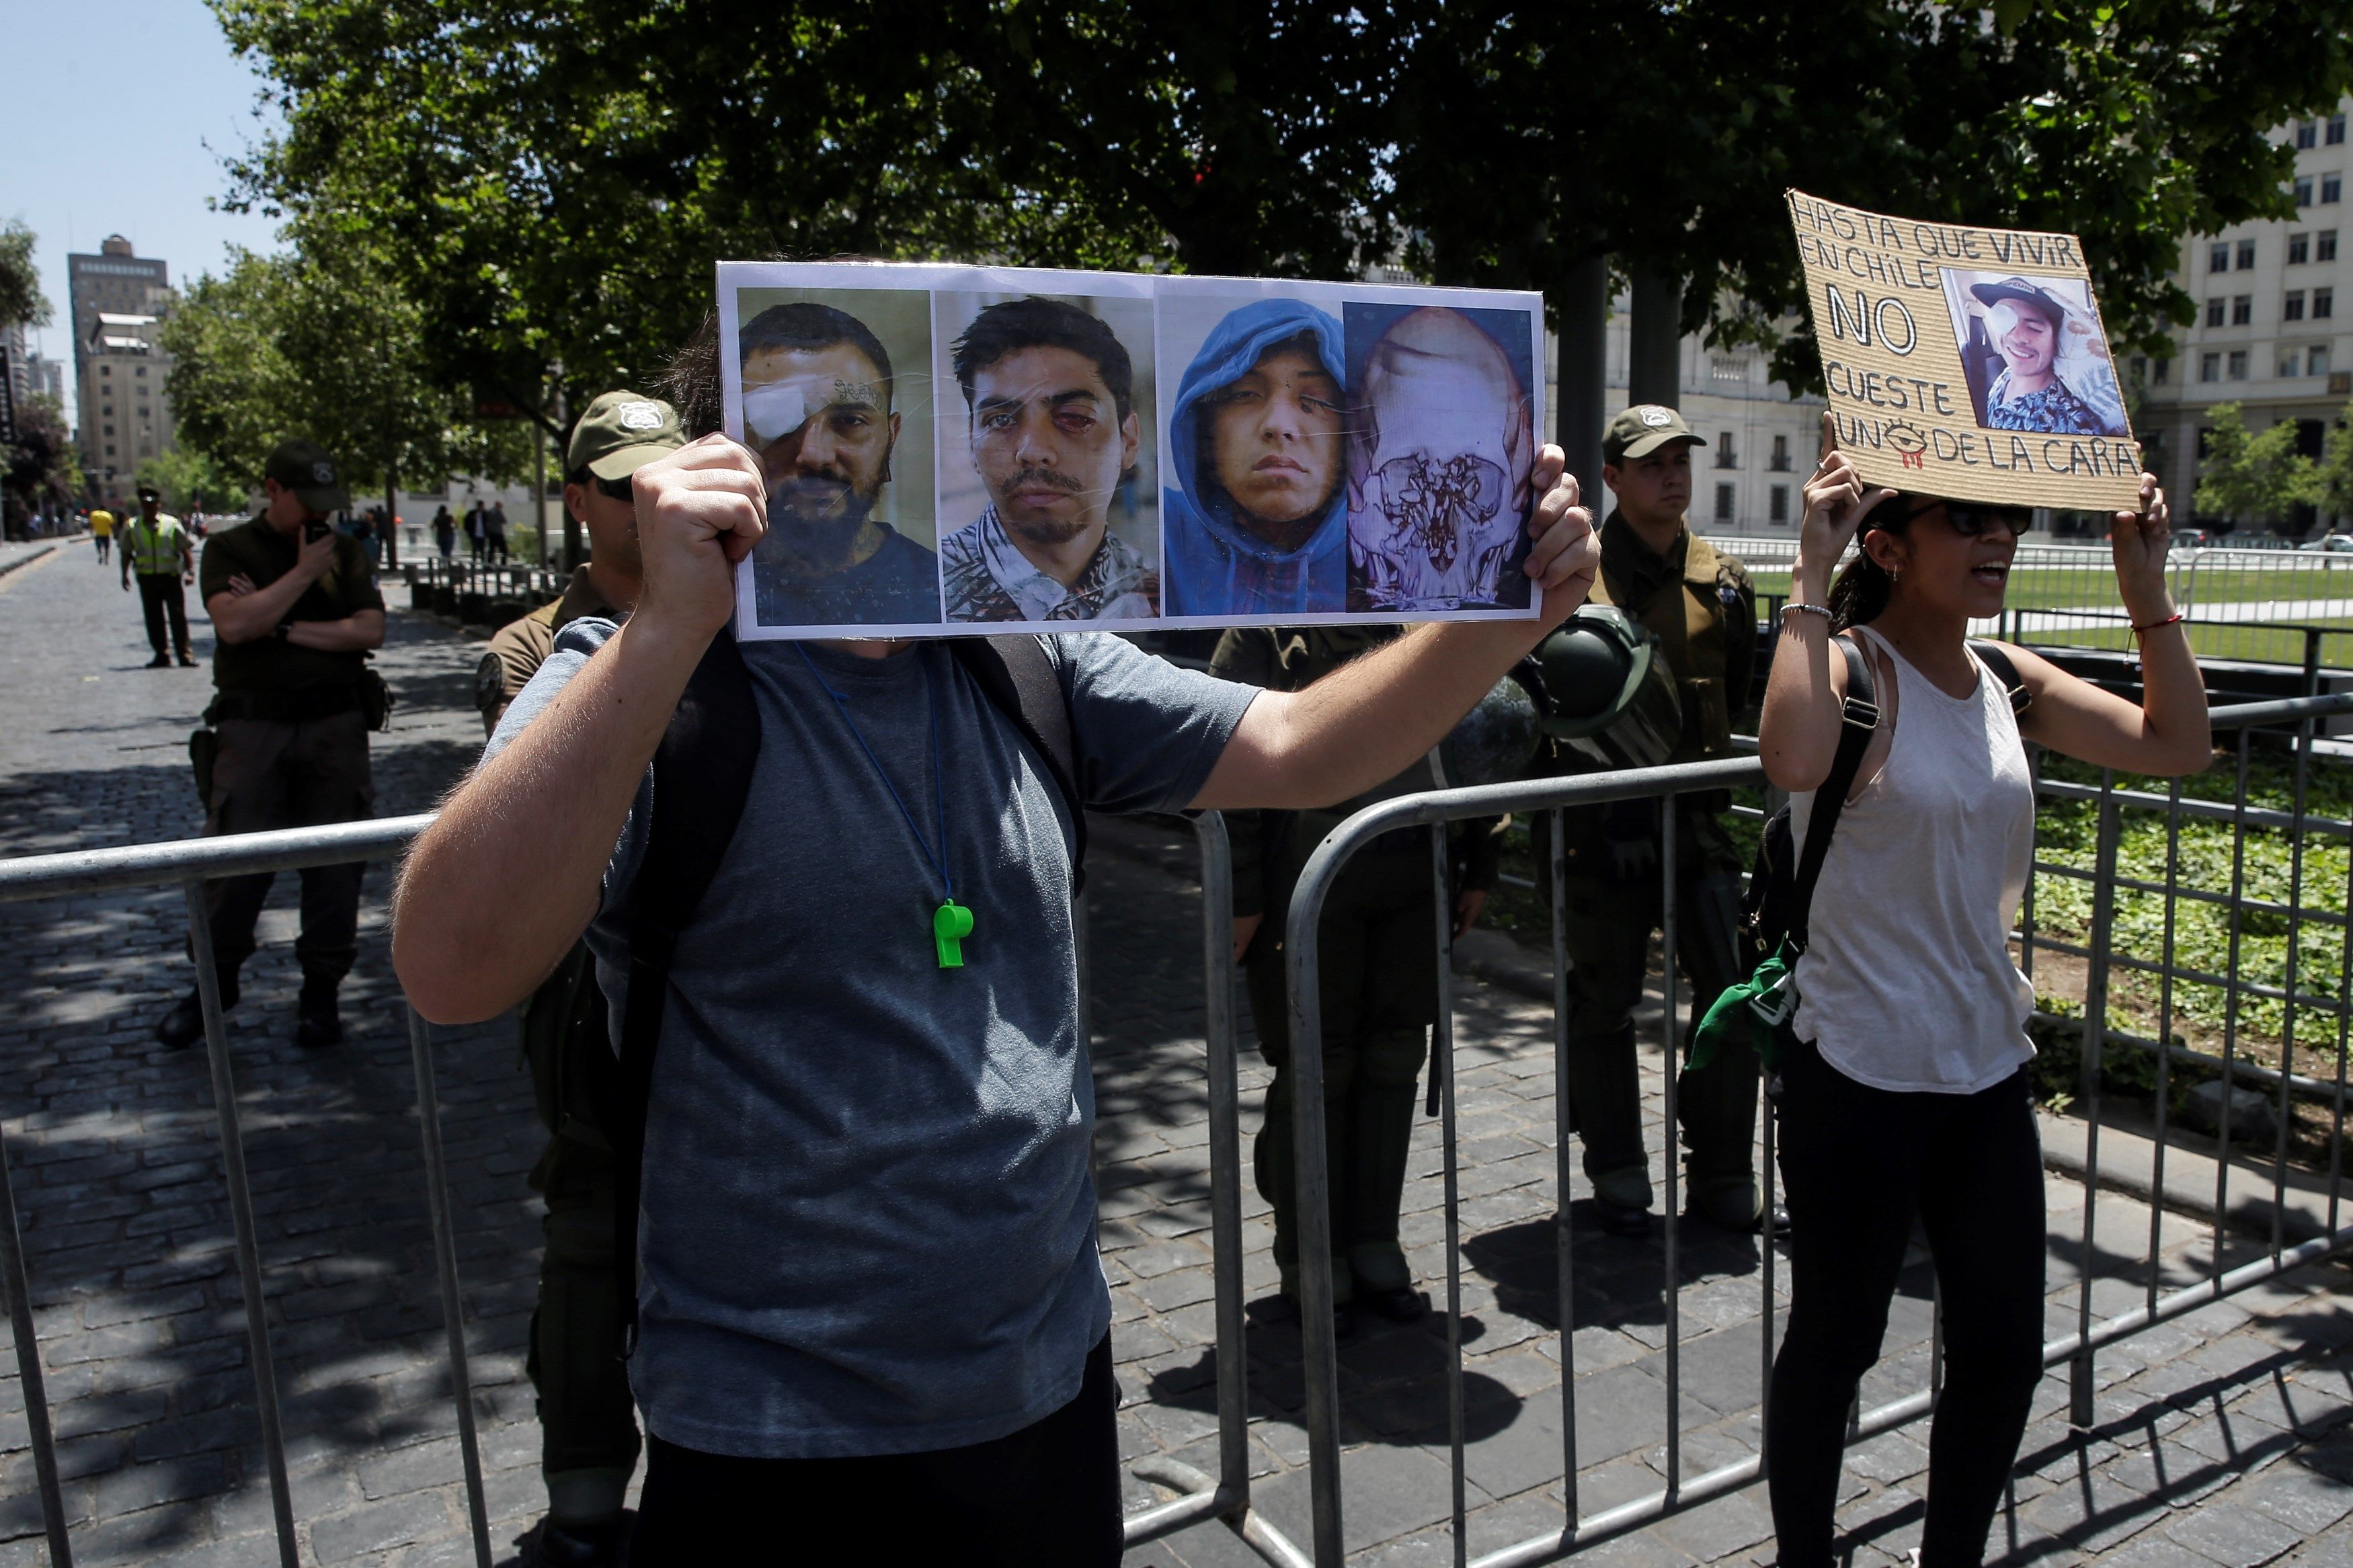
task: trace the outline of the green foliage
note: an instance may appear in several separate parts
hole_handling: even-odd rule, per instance
[[[69,501],[83,491],[84,478],[58,401],[44,393],[29,396],[17,409],[17,437],[15,445],[0,445],[0,486],[28,503],[45,500]]]
[[[215,458],[184,446],[141,461],[134,475],[137,486],[152,486],[162,493],[164,510],[182,516],[195,510],[219,511],[238,510],[249,497],[248,488]]]
[[[528,469],[528,439],[517,427],[487,426],[473,421],[470,395],[452,391],[433,374],[424,309],[405,293],[370,247],[353,235],[318,234],[299,221],[289,227],[297,244],[292,253],[270,258],[238,252],[226,275],[195,279],[162,328],[163,344],[174,359],[167,385],[178,415],[178,442],[240,488],[259,489],[261,466],[275,443],[292,435],[313,440],[339,458],[353,492],[391,489],[399,475],[431,477],[467,471],[506,482]]]
[[[2296,452],[2296,426],[2285,420],[2259,432],[2248,432],[2238,403],[2221,403],[2208,409],[2211,427],[2207,454],[2200,467],[2194,504],[2199,514],[2228,516],[2239,523],[2284,518],[2294,507],[2320,500],[2322,482],[2313,462]]]
[[[2353,405],[2348,405],[2327,432],[2323,454],[2316,476],[2320,508],[2341,520],[2353,517]]]
[[[19,220],[11,219],[0,226],[0,327],[16,325],[47,326],[52,319],[52,306],[40,289],[37,269],[32,256],[37,236]]]
[[[2201,0],[2012,0],[1991,28],[1976,10],[1850,0],[1777,6],[1739,0],[1529,9],[1503,0],[1419,0],[1383,8],[1408,25],[1392,133],[1398,147],[1386,211],[1414,237],[1417,263],[1441,280],[1552,288],[1597,252],[1689,279],[1684,324],[1776,349],[1775,374],[1794,386],[1819,384],[1810,335],[1788,316],[1805,302],[1783,195],[1792,185],[1831,199],[1923,219],[2075,232],[2083,237],[2105,321],[2118,348],[2160,349],[2167,328],[2190,321],[2192,302],[2172,279],[2179,237],[2254,217],[2289,216],[2292,155],[2266,129],[2337,103],[2353,77],[2353,50],[2338,0],[2269,0],[2217,6]],[[1566,89],[1609,61],[1601,97]]]

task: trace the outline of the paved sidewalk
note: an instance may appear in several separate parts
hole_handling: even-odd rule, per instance
[[[230,1563],[271,1560],[244,1335],[203,1058],[154,1046],[151,1022],[185,982],[179,894],[170,890],[0,911],[0,1128],[8,1138],[81,1563]],[[470,1562],[402,1016],[384,956],[380,871],[369,874],[368,946],[347,994],[353,1038],[317,1055],[291,1047],[291,888],[280,889],[237,1026],[237,1062],[306,1561],[404,1567]],[[2000,1541],[2010,1563],[2183,1564],[2343,1562],[2353,1550],[2353,1329],[2340,1270],[2315,1269],[2103,1352],[2100,1428],[2064,1428],[2064,1380],[2047,1382]],[[1215,1466],[1198,900],[1187,838],[1103,824],[1091,868],[1103,1254],[1113,1290],[1124,1455]],[[1460,994],[1472,1548],[1482,1552],[1560,1523],[1560,1349],[1553,1300],[1549,1009],[1506,988],[1466,980]],[[197,826],[183,746],[208,689],[202,672],[147,671],[136,609],[89,560],[71,552],[0,579],[0,624],[14,677],[0,691],[0,855],[185,836]],[[536,1271],[538,1209],[522,1184],[540,1142],[509,1025],[438,1033],[438,1061],[480,1418],[499,1560],[511,1563],[538,1509],[537,1435],[521,1356]],[[1365,1563],[1448,1563],[1442,1326],[1367,1326],[1342,1349],[1350,1542]],[[1660,1248],[1609,1240],[1588,1223],[1581,1184],[1571,1191],[1579,1279],[1573,1329],[1581,1506],[1588,1512],[1658,1489],[1665,1455]],[[1761,1363],[1756,1242],[1692,1230],[1682,1293],[1684,1476],[1751,1452]],[[383,666],[404,699],[393,734],[375,738],[379,812],[420,809],[472,760],[480,737],[467,698],[476,646],[398,612]],[[1253,1462],[1260,1506],[1296,1542],[1308,1540],[1297,1331],[1259,1317],[1272,1285],[1263,1204],[1246,1198]],[[1925,1430],[1882,1437],[1856,1457],[1844,1518],[1853,1564],[1886,1563],[1918,1539]],[[1588,1554],[1616,1563],[1769,1562],[1761,1491],[1752,1489]],[[16,1381],[0,1374],[0,1568],[39,1561],[38,1519]],[[1927,1276],[1911,1269],[1866,1404],[1908,1393],[1925,1373]],[[1443,1279],[1435,1123],[1419,1122],[1407,1237],[1423,1278]],[[1257,1560],[1219,1525],[1132,1551],[1134,1568],[1202,1568]],[[2053,1329],[2071,1326],[2081,1188],[2052,1185]],[[2149,1235],[2145,1206],[2101,1197],[2101,1271],[2130,1271]],[[2170,1216],[2161,1221],[2167,1279],[2186,1279],[2207,1261],[2205,1232]],[[1243,1130],[1255,1131],[1265,1071],[1245,1054]],[[2100,1288],[2103,1310],[2134,1304],[2137,1285]],[[1167,1495],[1131,1480],[1133,1507]]]

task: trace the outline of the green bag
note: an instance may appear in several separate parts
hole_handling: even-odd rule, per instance
[[[1708,1009],[1695,1033],[1687,1069],[1703,1069],[1722,1049],[1736,1049],[1744,1045],[1754,1050],[1768,1070],[1778,1068],[1783,1049],[1796,1041],[1788,1021],[1794,1013],[1797,997],[1793,972],[1795,956],[1784,948],[1764,961],[1747,979],[1726,989]]]

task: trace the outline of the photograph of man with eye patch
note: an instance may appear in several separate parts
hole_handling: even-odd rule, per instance
[[[1064,300],[1033,296],[994,303],[975,315],[952,349],[953,369],[965,402],[971,456],[988,499],[979,518],[942,540],[944,617],[951,622],[1049,622],[1150,618],[1159,615],[1159,575],[1146,555],[1109,529],[1109,510],[1133,479],[1142,444],[1131,353],[1105,321]]]
[[[1297,299],[1258,299],[1229,311],[1210,329],[1180,382],[1170,421],[1168,483],[1163,493],[1169,616],[1287,616],[1345,611],[1346,605],[1348,515],[1345,499],[1345,344],[1341,322],[1330,313]]]
[[[862,321],[833,305],[811,300],[770,305],[739,329],[744,437],[767,481],[768,527],[753,553],[754,608],[760,626],[924,626],[939,619],[938,560],[932,550],[878,516],[893,478],[892,461],[905,426],[895,403],[892,357],[880,336]],[[923,510],[929,511],[928,473],[913,476]],[[928,369],[928,342],[916,344],[919,368]]]

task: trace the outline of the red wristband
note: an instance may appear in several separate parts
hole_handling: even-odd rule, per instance
[[[2172,625],[2182,622],[2185,618],[2183,613],[2176,611],[2173,615],[2159,620],[2146,624],[2136,624],[2131,627],[2137,635],[2145,634]]]

